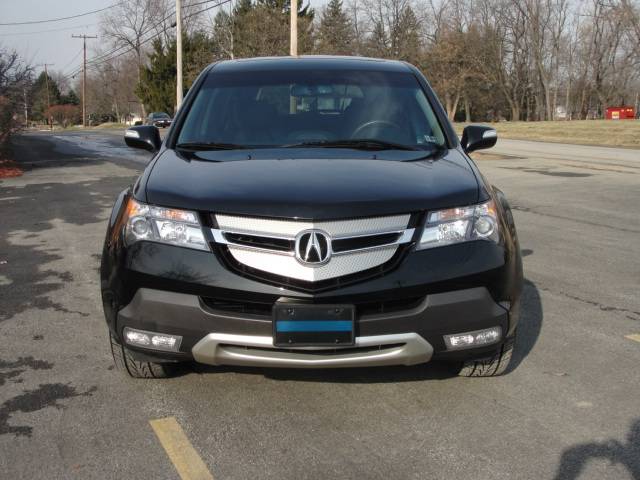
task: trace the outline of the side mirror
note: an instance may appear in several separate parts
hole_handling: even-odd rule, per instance
[[[470,153],[476,150],[491,148],[497,143],[497,134],[496,130],[488,126],[476,125],[470,125],[464,128],[461,140],[461,145],[466,153]]]
[[[126,130],[124,137],[125,142],[129,147],[142,149],[154,152],[160,149],[161,143],[160,133],[157,127],[153,126],[134,126]]]

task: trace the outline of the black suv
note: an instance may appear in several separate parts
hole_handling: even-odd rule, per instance
[[[313,368],[420,364],[435,359],[457,363],[463,376],[489,376],[504,373],[512,356],[522,285],[522,263],[512,214],[504,195],[485,180],[467,153],[496,144],[496,131],[484,126],[467,126],[460,142],[427,81],[416,68],[403,62],[349,57],[297,57],[224,61],[207,67],[193,85],[163,142],[153,125],[127,129],[124,139],[129,146],[150,150],[155,154],[138,181],[118,196],[108,227],[101,265],[102,295],[115,363],[135,378],[167,376],[172,363],[194,360],[205,364]]]

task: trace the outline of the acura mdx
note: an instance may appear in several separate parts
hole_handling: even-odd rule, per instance
[[[125,131],[126,144],[154,152],[142,175],[117,197],[108,225],[101,265],[101,291],[115,364],[134,377],[161,377],[170,374],[172,364],[193,361],[211,365],[311,368],[411,365],[437,360],[453,363],[462,376],[489,376],[505,373],[513,352],[523,278],[520,252],[512,213],[503,193],[486,181],[469,155],[472,151],[493,146],[497,138],[494,128],[468,125],[459,140],[427,80],[417,68],[404,62],[350,57],[285,57],[224,61],[207,66],[192,86],[164,139],[155,126],[136,126]]]

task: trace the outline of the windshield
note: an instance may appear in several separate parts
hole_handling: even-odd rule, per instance
[[[326,71],[306,70],[218,73],[214,71],[205,81],[189,111],[178,137],[177,144],[217,144],[235,147],[262,148],[304,145],[329,147],[332,141],[337,146],[351,148],[356,140],[374,141],[376,145],[387,144],[387,148],[402,146],[423,149],[444,146],[444,136],[428,101],[418,81],[411,73],[368,71]]]

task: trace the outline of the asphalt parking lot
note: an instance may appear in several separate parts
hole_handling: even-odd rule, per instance
[[[98,266],[106,222],[114,197],[140,173],[149,157],[124,147],[120,132],[29,133],[14,139],[14,155],[27,172],[21,177],[0,181],[0,478],[67,478],[178,478],[178,471],[224,479],[298,479],[303,478],[392,479],[640,479],[640,151],[501,140],[489,154],[476,155],[483,174],[506,193],[513,206],[523,251],[526,285],[515,362],[507,375],[497,378],[458,378],[442,365],[358,370],[306,371],[195,367],[170,380],[132,380],[113,369],[99,293]]]

